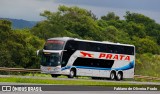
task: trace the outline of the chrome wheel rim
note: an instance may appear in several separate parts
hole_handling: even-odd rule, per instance
[[[117,77],[120,81],[121,78],[121,74],[118,74]]]
[[[114,73],[111,73],[111,79],[114,79]]]
[[[72,77],[74,77],[74,72],[72,70],[70,73],[71,78]]]

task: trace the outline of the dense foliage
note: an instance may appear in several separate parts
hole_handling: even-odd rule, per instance
[[[160,24],[157,23],[152,19],[142,14],[136,13],[131,13],[128,10],[124,16],[125,20],[121,20],[114,12],[110,12],[98,19],[92,12],[78,7],[73,7],[59,6],[58,11],[56,12],[44,11],[43,13],[39,14],[47,19],[40,22],[34,27],[29,30],[11,30],[11,24],[9,21],[1,20],[0,23],[0,44],[1,42],[0,49],[0,62],[1,66],[6,66],[11,67],[15,66],[26,67],[37,67],[36,63],[37,59],[35,55],[36,50],[42,48],[44,41],[48,38],[65,36],[70,37],[74,37],[84,39],[103,41],[120,42],[118,43],[132,44],[136,46],[136,74],[149,75],[160,76],[160,71],[158,67],[160,63],[159,57],[160,51]],[[149,69],[151,73],[145,72],[145,70]]]
[[[38,61],[38,59],[36,55],[36,50],[42,48],[42,44],[44,44],[44,40],[42,40],[32,34],[31,34],[29,30],[11,30],[11,23],[8,21],[4,20],[0,20],[0,53],[0,66],[3,67],[23,67],[25,68],[38,67],[39,65],[37,61]]]

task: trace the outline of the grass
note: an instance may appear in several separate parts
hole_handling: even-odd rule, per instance
[[[29,73],[22,76],[30,76],[41,77],[45,77],[52,78],[50,74],[37,73],[32,74],[34,73]],[[81,79],[90,79],[90,77],[86,77],[85,77],[82,76],[77,78]],[[58,78],[69,78],[67,76],[61,75],[62,76],[58,76]]]
[[[29,73],[24,75],[25,76],[31,76],[44,77],[51,77],[51,75],[49,74],[35,73]]]
[[[148,82],[160,82],[160,80],[150,79],[151,80],[147,79],[149,80],[140,78],[135,78],[133,79],[123,79],[126,81],[135,81],[146,82],[150,81]],[[46,77],[51,78],[51,75],[49,74],[35,73],[34,76],[39,77]],[[90,77],[77,77],[80,79],[90,79]],[[25,74],[24,76],[33,76],[33,73],[27,73],[29,74]],[[62,76],[64,75],[57,77],[59,78],[69,78],[66,76]]]
[[[136,84],[124,82],[123,83],[117,82],[109,82],[105,81],[101,80],[103,81],[91,80],[78,80],[72,79],[74,80],[70,79],[65,80],[59,79],[61,80],[54,79],[34,78],[30,78],[14,77],[0,77],[0,82],[10,82],[14,83],[12,82],[17,83],[29,83],[33,85],[43,84],[48,85],[73,85],[71,86],[76,85],[92,86],[107,87],[127,87],[125,88],[132,87],[140,87],[138,88],[145,87],[155,87],[159,89],[157,90],[160,90],[160,86],[158,85],[152,85]]]
[[[44,78],[44,77],[48,79],[51,79],[52,78],[50,74],[34,73],[25,73],[23,74],[19,73],[16,75],[12,75],[10,79],[8,77],[8,82],[14,82],[23,83],[35,83],[39,84],[37,83],[44,84],[65,84],[74,85],[72,84],[77,85],[87,85],[87,84],[92,85],[87,82],[87,83],[84,81],[80,82],[79,80],[79,82],[73,81],[66,81],[60,80],[62,81],[56,81],[55,79],[50,81],[50,80],[48,81],[44,80],[46,81],[41,80],[39,81],[38,80],[34,81],[34,79],[30,79],[30,80],[26,78],[26,79],[23,78],[24,81],[21,81],[22,78],[18,78],[19,75],[20,76],[27,76],[37,78]],[[150,79],[137,78],[133,79],[124,79],[124,81],[131,81],[146,82],[160,82],[160,80]],[[101,83],[100,83],[99,80],[94,80],[97,81],[96,84],[94,84],[93,85],[105,85],[109,84],[112,82],[106,83],[107,82]],[[88,80],[92,78],[88,77],[78,77],[78,79],[84,80]],[[57,77],[59,78],[69,78],[66,76],[62,76],[64,75]],[[5,79],[0,78],[1,81],[0,82],[7,82]],[[90,82],[92,83],[95,83],[95,82]],[[113,81],[112,84],[114,84]],[[37,81],[38,81],[39,82],[35,82]],[[98,83],[99,83],[101,84],[97,84]],[[16,76],[17,78],[15,78]],[[101,81],[103,81],[102,79]]]
[[[160,82],[160,80],[148,79],[136,78],[135,77],[135,81],[144,82]]]
[[[40,78],[45,77],[46,78],[50,78],[48,79],[52,78],[50,74],[34,73],[27,73],[23,74],[18,74],[17,76],[27,76]],[[160,82],[160,80],[148,79],[149,80],[140,78],[136,78],[134,79],[124,79],[124,81],[133,81],[146,82]],[[85,80],[92,79],[89,77],[78,77],[78,79]],[[59,78],[69,78],[66,76],[62,76],[64,75],[57,77]],[[48,84],[47,81],[46,83]],[[13,75],[15,76],[17,75]],[[0,80],[0,82],[1,82],[1,81]],[[45,82],[44,81],[44,83],[45,83]]]

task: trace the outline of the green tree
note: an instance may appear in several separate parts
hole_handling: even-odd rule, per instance
[[[136,13],[132,13],[129,11],[127,11],[125,16],[124,16],[127,22],[134,21],[132,22],[139,23],[143,23],[144,25],[148,25],[152,23],[154,23],[156,22],[152,19],[142,14]]]
[[[136,63],[135,70],[135,74],[140,75],[145,75],[149,76],[160,77],[160,73],[159,75],[160,67],[159,69],[160,63],[160,56],[158,55],[154,55],[150,53],[146,53],[142,54],[137,54]]]
[[[39,39],[39,38],[33,35],[27,30],[15,30],[11,32],[10,33],[10,37],[7,42],[6,44],[8,45],[7,49],[11,51],[10,52],[12,59],[15,63],[17,67],[31,68],[31,67],[35,66],[37,62],[35,61],[37,60],[36,53],[37,50],[42,48],[43,44],[44,46],[44,41]],[[38,67],[37,65],[36,67]]]
[[[106,40],[110,41],[115,42],[117,41],[117,37],[116,37],[118,33],[118,30],[113,26],[109,26],[106,28],[106,32],[105,30],[104,34],[106,38]]]
[[[2,66],[5,67],[10,66],[11,67],[15,65],[12,59],[11,60],[11,55],[8,49],[7,48],[8,45],[6,44],[7,40],[9,37],[9,33],[11,29],[11,22],[6,20],[0,20],[0,45],[1,43],[0,48],[0,64],[2,68]]]
[[[159,50],[160,46],[153,40],[151,40],[153,39],[149,37],[143,38],[133,37],[132,42],[133,40],[133,43],[136,47],[136,52],[141,54],[144,53],[160,54],[160,48]]]
[[[59,11],[55,12],[46,11],[40,15],[43,16],[47,18],[46,20],[40,23],[31,30],[35,33],[34,34],[42,38],[46,39],[52,37],[64,36],[68,36],[82,38],[86,39],[102,40],[101,37],[101,26],[100,28],[95,20],[95,16],[93,16],[93,13],[84,9],[79,8],[77,7],[73,7],[59,6],[58,10]],[[66,34],[70,34],[68,35],[64,35]],[[66,32],[67,30],[67,33]]]
[[[158,24],[152,19],[142,14],[136,13],[132,13],[128,11],[127,11],[125,16],[124,16],[126,20],[126,21],[130,23],[130,22],[134,23],[138,25],[140,24],[142,26],[143,24],[143,30],[144,28],[143,33],[144,31],[147,36],[151,36],[156,38],[158,45],[159,43],[159,39],[160,29],[160,25]]]
[[[119,20],[119,16],[115,15],[115,13],[114,12],[110,12],[106,15],[101,17],[101,19],[108,21],[113,20]]]
[[[12,59],[12,57],[9,51],[9,50],[6,49],[7,45],[3,44],[1,44],[0,47],[0,67],[14,67],[15,65],[15,64]]]
[[[11,29],[11,22],[7,20],[0,20],[0,30],[5,31],[10,31]]]
[[[39,65],[37,61],[38,59],[36,55],[36,50],[41,49],[44,43],[44,40],[42,40],[35,36],[28,30],[12,30],[11,27],[11,22],[4,20],[0,20],[0,53],[0,66],[3,67],[21,67],[28,68],[35,67],[39,67]]]
[[[63,17],[65,20],[64,19],[65,24],[64,25],[66,30],[71,32],[74,33],[75,33],[82,37],[82,38],[96,40],[102,40],[100,36],[101,36],[100,28],[94,18],[91,12],[84,9],[83,9],[76,7],[72,7],[60,6],[59,9],[63,15]]]
[[[146,37],[145,28],[146,27],[142,24],[137,24],[133,22],[129,22],[126,26],[125,29],[126,27],[125,32],[126,32],[131,36],[136,36],[142,38]]]

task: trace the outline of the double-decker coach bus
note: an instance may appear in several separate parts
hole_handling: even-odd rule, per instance
[[[39,51],[39,54],[41,58],[41,72],[51,74],[52,77],[56,77],[60,75],[66,75],[70,78],[72,78],[78,76],[88,76],[94,78],[98,77],[109,78],[112,80],[116,79],[117,80],[121,80],[124,78],[133,78],[134,76],[135,56],[135,46],[133,45],[124,44],[108,42],[91,41],[87,40],[83,40],[74,38],[64,37],[58,37],[56,38],[51,38],[47,40],[43,49]]]

